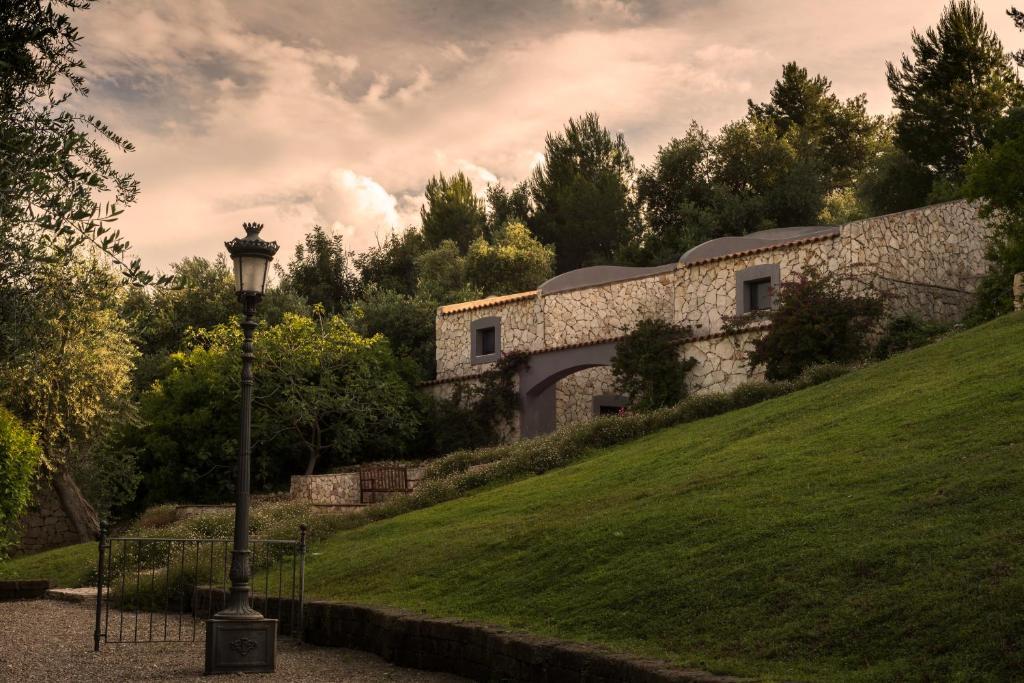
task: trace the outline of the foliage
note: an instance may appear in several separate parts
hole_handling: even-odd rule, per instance
[[[847,293],[837,275],[806,267],[795,280],[782,283],[774,294],[778,305],[766,314],[771,324],[766,334],[751,341],[753,348],[748,357],[751,370],[764,366],[768,380],[783,380],[797,377],[806,367],[823,363],[848,363],[863,358],[867,352],[870,335],[883,312],[882,299],[872,294]]]
[[[929,343],[948,330],[948,326],[934,321],[925,320],[909,315],[901,315],[893,317],[886,321],[881,334],[875,344],[873,355],[878,359],[885,359],[897,353],[917,348]]]
[[[436,247],[423,252],[416,258],[417,282],[416,295],[423,299],[437,302],[439,305],[482,298],[482,293],[469,283],[466,274],[466,257],[461,253],[457,244],[451,240],[444,240]]]
[[[645,319],[638,322],[633,330],[616,344],[616,351],[611,364],[616,389],[630,397],[630,407],[640,410],[650,410],[679,402],[686,394],[686,373],[696,365],[696,360],[692,358],[683,359],[680,355],[679,343],[692,335],[692,328],[656,319]]]
[[[435,314],[437,306],[434,301],[417,296],[411,296],[388,289],[372,286],[365,290],[363,296],[354,306],[351,317],[351,324],[362,335],[368,338],[380,333],[390,341],[396,357],[411,360],[416,366],[415,381],[432,379],[435,373]]]
[[[535,169],[530,180],[530,192],[534,210],[528,220],[529,227],[539,240],[555,247],[557,273],[587,265],[609,262],[617,247],[628,242],[636,228],[636,207],[631,195],[634,172],[633,158],[621,133],[614,136],[601,124],[596,113],[589,113],[577,119],[570,119],[563,132],[546,136],[544,162]]]
[[[261,384],[255,400],[259,408],[256,417],[260,432],[269,442],[285,431],[289,438],[304,445],[309,452],[304,474],[312,474],[323,458],[325,466],[337,466],[401,453],[416,424],[409,407],[408,385],[402,380],[387,340],[381,336],[365,338],[354,332],[340,316],[308,318],[287,314],[282,324],[268,328],[258,337],[262,352],[259,365]]]
[[[487,232],[485,236],[489,239],[508,223],[518,222],[524,224],[528,222],[530,214],[530,199],[528,183],[524,181],[515,186],[512,190],[507,190],[499,184],[489,185],[486,194],[486,201],[488,209],[487,218]]]
[[[422,235],[429,246],[436,247],[449,240],[458,245],[460,253],[464,253],[472,241],[483,235],[486,222],[484,204],[474,193],[471,181],[461,171],[449,177],[439,174],[428,181],[425,192],[427,204],[421,208]]]
[[[518,414],[519,400],[516,384],[518,373],[528,362],[528,354],[523,352],[503,353],[491,369],[481,374],[475,382],[457,384],[451,399],[431,400],[427,407],[433,432],[430,436],[432,441],[432,451],[443,454],[458,450],[492,445],[501,441],[503,431]]]
[[[127,279],[144,285],[156,280],[141,268],[140,261],[129,256],[130,245],[112,225],[125,207],[135,201],[139,185],[132,175],[117,171],[104,144],[120,152],[132,152],[133,146],[95,117],[71,111],[71,100],[89,94],[82,73],[85,64],[78,58],[79,34],[65,10],[84,10],[90,7],[88,0],[60,0],[44,3],[33,0],[12,0],[3,5],[0,35],[0,146],[4,151],[0,164],[0,239],[20,242],[18,251],[25,263],[70,259],[83,244],[92,244],[118,265]]]
[[[128,324],[118,315],[118,301],[124,290],[120,278],[97,259],[82,255],[79,262],[53,264],[47,269],[34,298],[39,326],[32,331],[33,347],[30,352],[0,360],[0,399],[38,435],[40,444],[51,464],[58,468],[72,460],[87,456],[91,446],[118,418],[130,393],[133,363],[138,353],[130,340]]]
[[[861,179],[856,189],[857,194],[870,215],[880,215],[919,207],[926,204],[934,181],[933,173],[926,167],[910,158],[907,153],[890,144],[874,160]]]
[[[400,234],[390,233],[384,241],[356,256],[354,262],[359,273],[361,287],[365,289],[372,286],[413,297],[417,289],[416,258],[427,249],[425,238],[420,230],[409,228]]]
[[[316,319],[286,313],[282,323],[258,330],[253,338],[256,354],[253,423],[253,490],[267,490],[282,485],[292,473],[401,454],[415,427],[416,416],[410,406],[410,386],[403,378],[386,340],[380,336],[361,338],[339,317],[320,314]],[[233,324],[197,332],[188,350],[172,355],[174,369],[140,396],[141,425],[126,437],[122,447],[137,448],[145,478],[141,486],[142,500],[148,504],[180,499],[192,502],[219,502],[230,499],[234,484],[233,470],[237,457],[241,331]]]
[[[927,167],[938,176],[955,181],[962,179],[962,169],[971,154],[989,144],[992,129],[1011,106],[1021,101],[1022,89],[1009,57],[995,33],[989,30],[982,12],[972,0],[951,0],[944,9],[935,28],[929,27],[923,34],[912,32],[913,58],[904,54],[898,66],[887,62],[887,79],[898,114],[895,127],[897,144],[915,161]]]
[[[555,259],[554,248],[540,243],[523,223],[510,222],[495,230],[490,243],[481,237],[472,243],[466,255],[466,276],[469,282],[485,295],[499,295],[531,290],[552,276]]]
[[[35,438],[9,411],[0,406],[0,558],[3,558],[7,547],[16,540],[14,533],[18,528],[17,522],[30,504],[34,490],[33,485],[42,465],[43,454]]]
[[[986,255],[992,265],[977,289],[975,305],[969,317],[974,322],[991,318],[1012,310],[1012,280],[1015,273],[1024,271],[1024,108],[1013,109],[993,132],[994,142],[990,149],[979,151],[969,164],[965,186],[968,196],[982,201],[982,214],[988,218],[991,229]]]
[[[341,235],[330,235],[318,224],[305,236],[304,241],[296,246],[293,258],[289,263],[283,279],[288,286],[304,298],[308,305],[322,305],[330,314],[345,311],[358,296],[360,283],[352,264],[355,255],[345,250]]]
[[[665,263],[678,258],[682,253],[714,236],[720,229],[715,203],[713,141],[710,135],[694,121],[683,138],[673,138],[667,145],[660,147],[653,165],[640,169],[637,180],[637,196],[644,220],[644,234],[640,237],[646,255],[644,260],[651,263]]]

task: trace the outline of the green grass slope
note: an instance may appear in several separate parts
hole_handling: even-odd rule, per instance
[[[468,617],[663,658],[685,665],[768,678],[827,680],[1009,680],[1024,675],[1024,316],[1014,315],[822,385],[739,411],[671,429],[619,447],[607,449],[571,467],[339,534],[312,550],[306,586],[313,596],[419,609],[434,615]]]

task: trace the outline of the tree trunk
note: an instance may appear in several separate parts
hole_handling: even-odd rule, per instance
[[[321,437],[319,425],[315,423],[313,433],[313,441],[310,445],[310,456],[305,473],[308,476],[313,474],[321,449]]]
[[[52,475],[52,484],[60,501],[61,506],[71,521],[81,542],[94,541],[98,536],[99,527],[97,514],[85,499],[77,485],[67,472],[59,470]]]

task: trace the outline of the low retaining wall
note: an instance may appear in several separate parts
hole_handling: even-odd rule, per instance
[[[353,471],[318,475],[295,475],[290,478],[290,497],[296,500],[306,501],[316,505],[340,507],[353,507],[362,506],[361,498],[360,477],[358,470]],[[423,478],[426,468],[422,466],[406,466],[407,482],[410,490],[414,490]]]
[[[50,587],[50,580],[22,580],[20,581],[0,581],[0,601],[5,601],[42,598]]]
[[[662,661],[618,655],[595,647],[510,631],[499,627],[462,620],[430,618],[408,611],[341,603],[313,601],[304,605],[303,641],[314,645],[352,648],[371,652],[399,666],[450,673],[479,681],[527,681],[541,683],[561,683],[569,681],[583,683],[737,683],[745,679],[674,667]],[[194,595],[194,610],[200,614],[207,609],[207,601],[213,600],[215,609],[225,601],[226,592],[201,590]],[[276,610],[286,614],[296,613],[289,599],[266,606],[271,617]],[[261,602],[253,605],[261,610]]]

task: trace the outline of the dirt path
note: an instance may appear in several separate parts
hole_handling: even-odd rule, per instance
[[[14,683],[80,681],[199,681],[236,680],[235,676],[203,677],[204,637],[200,629],[195,643],[146,643],[134,645],[105,645],[98,654],[93,651],[94,608],[85,605],[49,600],[0,603],[0,680]],[[330,681],[359,683],[406,681],[413,683],[455,683],[465,680],[450,675],[400,668],[370,654],[352,650],[307,646],[283,638],[279,643],[276,674],[247,674],[245,679],[255,681]]]

